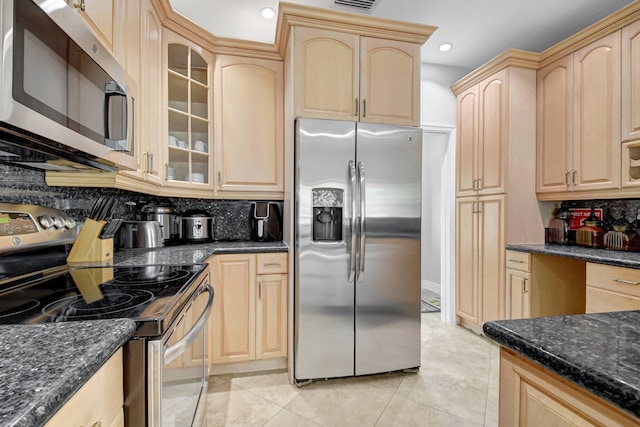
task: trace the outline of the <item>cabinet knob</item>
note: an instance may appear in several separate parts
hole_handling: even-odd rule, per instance
[[[86,7],[85,2],[85,0],[81,0],[77,3],[74,3],[73,7],[75,8],[79,8],[81,11],[85,11]]]

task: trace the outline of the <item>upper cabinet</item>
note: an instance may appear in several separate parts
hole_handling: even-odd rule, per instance
[[[615,189],[620,187],[621,177],[620,173],[621,143],[620,131],[621,97],[620,75],[621,71],[621,33],[618,31],[592,43],[538,71],[538,92],[537,193],[564,193],[568,192]]]
[[[211,144],[212,140],[211,93],[212,81],[213,55],[174,32],[163,29],[165,84],[166,108],[164,121],[165,131],[160,140],[166,144],[164,171],[167,186],[186,187],[195,190],[213,187]]]
[[[283,64],[279,61],[230,56],[217,55],[214,76],[214,95],[216,190],[223,193],[261,192],[261,198],[271,194],[275,197],[283,197],[283,147],[284,143],[283,106]]]
[[[113,53],[114,49],[114,34],[118,34],[114,29],[115,18],[117,14],[116,10],[121,0],[66,0],[68,5],[78,10],[80,15],[87,23],[93,32],[99,39],[105,47]]]
[[[463,92],[458,95],[457,100],[458,107],[457,111],[458,117],[457,196],[500,194],[505,192],[506,145],[508,136],[508,105],[507,98],[508,94],[507,69],[503,69]]]
[[[294,40],[295,116],[415,126],[419,125],[420,67],[420,43],[389,40],[315,28],[295,27]]]

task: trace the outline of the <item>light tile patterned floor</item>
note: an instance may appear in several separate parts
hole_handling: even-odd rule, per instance
[[[282,371],[249,374],[212,376],[209,381],[208,402],[208,426],[250,426],[287,427],[328,426],[352,427],[365,426],[490,427],[497,426],[499,356],[498,347],[487,340],[459,327],[440,323],[440,313],[427,313],[422,315],[422,357],[420,373],[396,373],[319,382],[300,388],[288,383],[286,372]]]

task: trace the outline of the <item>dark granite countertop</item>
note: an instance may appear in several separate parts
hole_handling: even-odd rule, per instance
[[[554,244],[507,244],[505,249],[510,250],[539,254],[559,256],[583,260],[589,262],[632,268],[640,268],[640,253],[636,253],[588,248],[577,246],[569,246]]]
[[[484,324],[483,329],[486,336],[500,344],[522,355],[604,399],[640,418],[640,311],[618,312],[488,322]]]
[[[68,322],[37,325],[16,325],[0,326],[0,426],[41,426],[62,407],[72,395],[133,335],[136,326],[134,321],[125,319],[84,322]]]
[[[123,250],[117,251],[114,255],[114,259],[113,264],[122,266],[127,265],[172,264],[204,263],[210,256],[217,254],[244,253],[263,253],[284,252],[288,252],[288,247],[283,241],[265,242],[241,241],[239,242],[223,242],[199,243],[183,245],[167,246],[162,248],[152,249]]]

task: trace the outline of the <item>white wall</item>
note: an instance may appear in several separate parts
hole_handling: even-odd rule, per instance
[[[453,259],[454,249],[453,240],[454,236],[453,231],[454,218],[455,152],[456,99],[450,89],[451,85],[472,70],[463,68],[424,63],[421,66],[421,126],[423,130],[422,241],[422,258],[421,269],[422,287],[441,293],[443,301],[442,308],[442,319],[451,323],[455,323],[455,311],[453,287]]]

